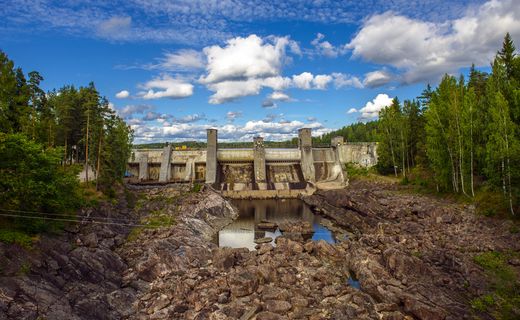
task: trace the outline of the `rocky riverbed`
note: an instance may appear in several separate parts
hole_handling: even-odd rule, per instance
[[[477,216],[471,206],[463,206],[444,200],[408,193],[393,184],[355,181],[347,189],[319,191],[302,199],[316,211],[330,221],[330,228],[343,235],[336,244],[306,240],[293,234],[303,226],[293,225],[289,237],[277,237],[275,248],[268,243],[259,244],[257,250],[218,248],[212,240],[218,231],[237,217],[237,210],[217,193],[207,188],[197,193],[169,188],[148,188],[132,191],[138,200],[135,206],[127,204],[122,190],[115,205],[106,203],[87,214],[109,219],[127,219],[147,226],[99,225],[85,223],[69,227],[62,236],[44,236],[33,251],[24,251],[14,245],[0,244],[0,255],[4,261],[0,281],[0,319],[339,319],[489,319],[493,316],[471,307],[471,301],[491,290],[487,275],[473,260],[476,255],[491,251],[520,253],[520,234],[512,232],[511,222]],[[520,271],[519,260],[512,258],[507,264],[517,275]],[[358,278],[361,289],[351,286],[353,277]],[[21,274],[20,269],[27,262],[31,267]]]

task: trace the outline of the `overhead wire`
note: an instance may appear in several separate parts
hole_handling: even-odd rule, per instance
[[[1,209],[0,207],[0,212],[6,212],[23,213],[36,214],[50,216],[62,217],[66,217],[70,218],[73,217],[72,215],[59,213],[54,213],[35,211],[22,210],[6,209]],[[132,219],[124,218],[99,217],[83,216],[78,216],[78,218],[94,219],[101,220],[117,221],[126,222],[130,222],[134,221]]]
[[[83,217],[83,220],[79,219],[54,218],[42,216],[30,216],[26,215],[12,214],[0,213],[0,217],[10,217],[28,219],[42,219],[52,221],[72,222],[81,223],[89,223],[107,225],[131,226],[136,227],[144,227],[148,225],[133,223],[110,222],[108,221],[99,221],[89,218]]]

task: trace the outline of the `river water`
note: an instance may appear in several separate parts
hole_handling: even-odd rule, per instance
[[[330,243],[335,243],[334,235],[331,231],[321,224],[321,217],[314,214],[304,202],[298,199],[274,199],[272,200],[232,200],[232,204],[239,209],[239,217],[232,223],[219,231],[218,235],[217,244],[221,247],[226,247],[239,248],[244,247],[250,250],[255,250],[255,239],[266,237],[270,237],[273,239],[272,243],[274,246],[274,239],[283,234],[278,228],[274,230],[267,231],[258,229],[257,225],[263,221],[267,221],[276,223],[306,221],[312,224],[313,228],[312,240],[324,240]]]

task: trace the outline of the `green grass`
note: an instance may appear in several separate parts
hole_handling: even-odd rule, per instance
[[[493,251],[480,254],[474,257],[474,262],[484,269],[489,281],[489,288],[490,292],[482,296],[476,298],[471,301],[471,306],[476,310],[487,313],[497,319],[509,320],[516,319],[520,319],[520,283],[518,277],[512,267],[508,264],[508,260],[515,257],[518,258],[520,254],[512,252],[499,252]]]
[[[17,244],[26,249],[30,249],[32,247],[33,243],[33,238],[28,234],[24,232],[16,230],[12,230],[0,229],[0,242],[6,243],[9,244]]]
[[[170,215],[166,213],[162,210],[153,210],[147,217],[141,220],[141,224],[145,226],[137,227],[133,228],[126,238],[129,242],[137,240],[142,232],[146,229],[155,229],[165,227],[169,227],[175,224],[176,221],[174,216]]]
[[[202,188],[202,184],[196,183],[195,183],[192,188],[191,191],[191,192],[196,193],[200,192],[200,191]]]

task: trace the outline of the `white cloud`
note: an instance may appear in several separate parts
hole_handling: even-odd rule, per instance
[[[184,123],[173,124],[163,123],[159,126],[145,126],[140,121],[136,121],[132,126],[135,132],[136,143],[155,141],[170,141],[199,140],[204,141],[206,138],[206,129],[211,128],[217,128],[219,131],[219,141],[252,141],[253,137],[257,136],[261,136],[270,141],[279,141],[288,140],[297,137],[298,129],[305,127],[311,128],[314,136],[321,135],[331,131],[320,123],[315,121],[305,123],[295,120],[290,121],[284,120],[275,121],[278,115],[269,115],[263,120],[252,120],[247,122],[243,125],[237,125],[230,122],[219,126],[206,124]]]
[[[353,50],[353,57],[360,57],[367,61],[395,67],[404,73],[402,79],[403,83],[412,83],[424,81],[438,80],[442,74],[457,72],[459,68],[468,66],[474,63],[478,66],[488,65],[500,47],[504,35],[509,32],[517,43],[520,39],[520,7],[517,0],[507,0],[501,1],[491,0],[474,9],[468,10],[461,18],[439,22],[428,22],[403,16],[393,12],[375,15],[366,20],[357,35],[347,44],[346,48]]]
[[[140,87],[148,91],[143,91],[139,93],[139,96],[144,99],[152,99],[167,98],[176,99],[188,97],[193,95],[193,85],[182,80],[173,78],[167,75],[162,76],[149,81]]]
[[[316,75],[313,81],[313,83],[316,89],[322,90],[326,89],[327,85],[332,81],[332,77],[329,75]]]
[[[363,85],[359,79],[359,78],[341,73],[332,73],[333,81],[336,88],[349,87],[359,88],[363,88]]]
[[[302,89],[307,89],[305,90],[311,89],[311,85],[314,78],[313,74],[309,72],[304,72],[300,74],[292,76],[292,80],[295,87]]]
[[[154,106],[148,105],[128,105],[116,111],[123,118],[129,118],[133,115],[137,113],[143,113],[146,111],[152,110]]]
[[[209,103],[214,104],[220,104],[226,102],[231,101],[240,97],[255,95],[259,94],[263,83],[261,79],[249,79],[242,81],[225,81],[211,84],[207,85],[208,89],[209,89],[215,92],[210,98]]]
[[[245,38],[239,37],[228,40],[225,47],[215,46],[206,47],[203,51],[207,57],[206,74],[199,79],[201,83],[206,84],[209,89],[215,92],[210,98],[210,103],[217,104],[233,100],[240,97],[259,94],[262,87],[271,87],[276,90],[284,89],[290,82],[280,76],[281,68],[285,59],[285,49],[291,43],[288,37],[275,37],[271,36],[263,39],[253,34]]]
[[[118,40],[116,39],[122,39],[126,37],[131,28],[132,18],[128,16],[124,17],[118,17],[116,16],[100,22],[97,26],[97,32],[99,36],[106,38]]]
[[[125,90],[123,90],[119,92],[114,96],[119,99],[123,99],[128,98],[130,94],[129,91]]]
[[[214,83],[231,80],[255,78],[265,78],[279,75],[285,53],[285,48],[288,43],[288,38],[274,38],[273,43],[265,43],[263,39],[253,34],[246,38],[238,37],[228,40],[226,46],[223,48],[217,45],[204,48],[204,52],[207,57],[207,75],[201,78],[201,83]]]
[[[314,76],[311,72],[304,72],[298,75],[293,75],[292,78],[293,86],[297,88],[306,90],[315,89],[323,90],[326,89],[327,85],[333,80],[332,76],[328,75],[318,75]]]
[[[204,57],[202,53],[198,51],[190,49],[182,49],[175,52],[169,52],[165,53],[163,58],[159,59],[159,63],[151,66],[151,68],[174,71],[178,71],[204,68],[205,64]]]
[[[311,44],[314,46],[316,54],[321,55],[332,58],[338,57],[337,56],[342,53],[340,49],[334,46],[329,42],[328,41],[324,41],[325,35],[321,34],[322,33],[317,33],[316,38],[311,41]]]
[[[287,94],[283,92],[276,91],[272,93],[271,93],[268,98],[272,100],[282,101],[286,101],[290,100],[290,98]]]
[[[379,94],[371,101],[367,102],[365,106],[358,111],[361,113],[361,119],[370,119],[377,118],[381,110],[386,107],[391,105],[393,99],[386,94]]]
[[[385,70],[375,70],[377,71],[370,72],[365,74],[365,77],[363,81],[363,85],[366,87],[373,88],[381,86],[386,84],[392,81],[392,77],[390,73]]]
[[[357,111],[357,109],[355,108],[351,108],[347,111],[347,115],[348,114],[356,113]]]

